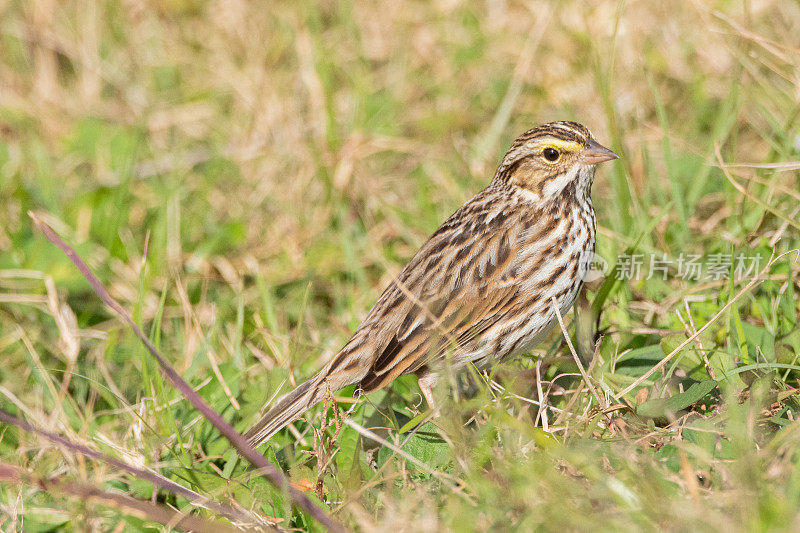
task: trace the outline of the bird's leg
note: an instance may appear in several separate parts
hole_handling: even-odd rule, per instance
[[[432,390],[438,380],[438,375],[425,369],[424,371],[418,373],[418,383],[422,393],[431,410],[436,411],[436,404],[434,399]]]

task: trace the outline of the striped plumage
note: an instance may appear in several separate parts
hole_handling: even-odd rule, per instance
[[[596,164],[618,156],[593,140],[588,128],[573,122],[553,122],[530,130],[515,140],[499,166],[491,184],[450,216],[420,249],[384,292],[342,350],[316,375],[279,400],[245,436],[257,446],[331,392],[357,382],[365,393],[381,388],[402,374],[417,373],[424,397],[432,404],[431,390],[445,361],[457,368],[473,361],[479,368],[533,348],[556,324],[553,298],[562,314],[569,310],[580,289],[595,245],[595,217],[590,194]]]

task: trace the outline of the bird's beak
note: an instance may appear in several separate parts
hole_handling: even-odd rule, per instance
[[[594,140],[588,140],[580,154],[580,160],[583,165],[595,165],[607,161],[620,158],[617,154],[611,150],[603,146]]]

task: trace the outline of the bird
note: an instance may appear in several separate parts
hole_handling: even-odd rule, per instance
[[[432,392],[447,364],[456,370],[471,363],[481,370],[516,355],[527,353],[545,338],[557,322],[556,308],[560,314],[567,314],[580,290],[595,250],[596,220],[590,194],[597,164],[620,157],[596,141],[587,127],[569,120],[538,125],[515,139],[501,161],[490,183],[451,215],[420,248],[384,291],[345,345],[324,366],[321,371],[279,399],[244,435],[250,444],[257,447],[331,393],[354,383],[365,394],[385,387],[400,375],[415,373],[423,396],[431,408],[437,406]]]

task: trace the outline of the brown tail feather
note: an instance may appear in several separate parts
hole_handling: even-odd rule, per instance
[[[318,375],[300,385],[295,389],[278,400],[272,408],[252,427],[244,435],[251,445],[257,446],[266,441],[297,417],[306,411],[321,399],[323,392]]]

